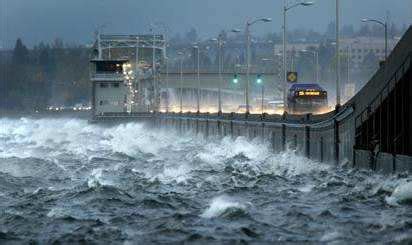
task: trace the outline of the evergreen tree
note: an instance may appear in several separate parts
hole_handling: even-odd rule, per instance
[[[21,65],[28,64],[29,62],[29,53],[27,47],[25,46],[20,38],[18,38],[15,45],[13,52],[13,64],[16,65]]]

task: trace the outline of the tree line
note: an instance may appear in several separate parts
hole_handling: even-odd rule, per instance
[[[83,101],[87,101],[89,96],[89,80],[88,76],[89,64],[89,49],[82,46],[70,45],[64,44],[61,39],[56,39],[51,44],[42,43],[38,44],[32,49],[28,49],[21,39],[17,39],[13,51],[2,51],[0,57],[0,109],[7,110],[18,110],[22,111],[43,110],[47,108],[50,104],[65,105],[69,105]]]

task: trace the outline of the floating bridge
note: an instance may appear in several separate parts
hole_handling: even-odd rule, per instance
[[[250,138],[259,138],[269,143],[275,152],[279,152],[289,149],[293,149],[311,159],[332,164],[349,164],[357,168],[365,168],[390,173],[406,171],[412,172],[412,28],[411,26],[387,59],[366,85],[351,99],[345,104],[326,114],[318,115],[291,115],[243,114],[177,113],[109,113],[102,115],[93,115],[93,121],[141,120],[146,121],[154,127],[175,129],[181,132],[191,131],[206,137],[217,136],[229,136],[233,137],[242,136]]]

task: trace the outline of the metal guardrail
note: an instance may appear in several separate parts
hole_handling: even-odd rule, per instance
[[[347,106],[342,108],[339,112],[331,112],[328,116],[323,119],[314,120],[313,116],[310,114],[303,115],[293,119],[288,117],[287,115],[279,115],[257,114],[249,114],[246,118],[246,114],[230,113],[217,114],[203,113],[159,113],[159,115],[164,117],[171,118],[177,118],[186,120],[188,119],[192,120],[211,121],[232,121],[236,123],[261,124],[277,126],[285,125],[291,127],[305,127],[309,125],[313,127],[325,127],[331,125],[336,121],[341,121],[352,115],[354,110],[351,106]]]
[[[374,108],[372,107],[376,103],[381,104],[382,101],[387,98],[387,97],[390,93],[395,87],[399,80],[400,80],[407,70],[407,69],[411,67],[412,63],[412,52],[410,52],[399,67],[397,69],[388,80],[385,85],[380,91],[371,101],[368,105],[355,119],[355,127],[357,128],[361,126],[369,117],[369,115],[376,111],[378,107]],[[402,72],[402,76],[397,75],[401,70]],[[393,86],[392,85],[391,87],[392,83],[394,83]]]

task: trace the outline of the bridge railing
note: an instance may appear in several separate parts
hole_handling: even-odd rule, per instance
[[[362,110],[360,114],[355,118],[355,125],[357,129],[360,126],[369,118],[369,114],[375,112],[378,107],[382,102],[390,93],[395,87],[397,82],[401,79],[406,72],[411,66],[412,62],[412,52],[410,52],[399,67],[390,77],[378,94],[373,98],[366,108]]]

